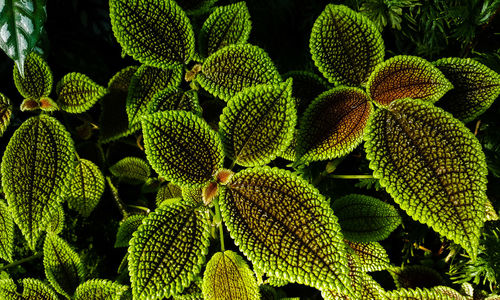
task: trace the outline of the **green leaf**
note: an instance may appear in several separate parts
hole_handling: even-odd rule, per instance
[[[58,203],[52,210],[50,214],[50,221],[48,225],[47,226],[47,232],[50,232],[55,234],[59,234],[64,228],[65,217],[62,203]]]
[[[489,108],[500,93],[500,75],[484,65],[469,58],[443,58],[432,63],[448,78],[454,87],[436,104],[445,110],[452,113],[456,117],[464,122],[468,122],[480,115]]]
[[[9,142],[3,155],[1,168],[2,176],[2,185],[9,207],[11,207],[14,219],[28,242],[30,248],[35,249],[36,242],[41,233],[46,227],[50,220],[50,213],[57,203],[62,201],[65,182],[69,177],[74,165],[74,146],[70,135],[60,123],[55,119],[46,115],[40,115],[26,120],[15,132]]]
[[[384,270],[390,268],[390,261],[386,251],[378,242],[363,243],[346,241],[347,245],[352,249],[359,259],[359,265],[362,272],[371,272]]]
[[[23,292],[19,293],[16,285],[11,278],[5,279],[0,279],[0,299],[19,300],[37,300],[41,299],[46,300],[57,300],[59,299],[56,293],[48,286],[43,282],[37,279],[27,278],[22,279]]]
[[[355,194],[351,194],[338,199],[333,202],[332,207],[337,217],[343,233],[346,239],[356,242],[371,242],[383,240],[387,238],[391,232],[401,224],[401,218],[395,208],[391,205],[383,202],[373,197]]]
[[[313,73],[306,71],[292,71],[283,75],[283,79],[293,78],[293,86],[292,95],[296,102],[295,104],[298,115],[301,115],[306,109],[312,101],[316,98],[322,93],[329,89],[329,84],[321,77]]]
[[[157,299],[179,293],[190,284],[196,274],[200,272],[208,251],[209,241],[209,225],[204,222],[203,212],[192,206],[178,202],[171,205],[158,208],[144,219],[143,223],[134,234],[129,246],[129,271],[134,299]]]
[[[0,94],[0,137],[1,137],[10,123],[10,121],[12,114],[12,107],[10,103],[10,100],[6,96],[1,93]]]
[[[197,275],[195,278],[189,286],[182,291],[182,294],[173,295],[173,300],[204,300],[201,288],[201,280]]]
[[[145,215],[133,215],[129,216],[121,222],[118,229],[114,246],[115,248],[124,247],[129,247],[129,241],[132,237],[133,233],[137,230],[142,223],[142,221],[145,217]]]
[[[57,104],[61,110],[71,113],[81,113],[86,111],[92,107],[107,91],[105,88],[97,84],[87,76],[83,74],[73,72],[66,75],[59,81],[56,87],[56,94],[58,95]]]
[[[184,1],[179,1],[179,5],[186,13],[187,14],[191,16],[197,16],[202,15],[208,12],[212,9],[213,9],[212,6],[219,0],[182,0]]]
[[[230,5],[218,7],[206,20],[201,29],[199,41],[199,46],[201,54],[206,57],[226,46],[234,44],[242,44],[246,43],[250,35],[251,27],[250,15],[245,2],[241,1]]]
[[[2,34],[0,34],[0,46],[10,58],[14,60],[22,76],[23,76],[25,59],[37,43],[43,30],[43,26],[47,17],[46,10],[46,0],[13,0],[9,1],[3,1],[0,6],[0,25]]]
[[[48,97],[51,93],[53,81],[52,73],[48,65],[40,55],[35,52],[31,52],[27,57],[24,64],[24,77],[19,71],[18,67],[14,65],[13,74],[14,82],[19,93],[25,98],[29,98],[34,100],[38,100],[42,97]]]
[[[380,33],[372,22],[366,17],[359,13],[355,12],[346,6],[329,4],[317,19],[314,24],[311,34],[309,45],[313,60],[320,71],[331,83],[351,85],[360,85],[365,82],[370,74],[383,59],[384,55],[384,47],[382,38]]]
[[[74,171],[73,176],[69,184],[69,190],[66,199],[70,208],[75,210],[84,217],[88,217],[98,203],[104,191],[105,184],[103,175],[99,168],[91,161],[84,159],[79,159]]]
[[[78,255],[63,239],[52,233],[48,233],[46,236],[43,248],[43,263],[46,276],[50,283],[57,292],[67,297],[70,297],[78,286],[84,279],[84,274],[83,265]]]
[[[157,92],[170,87],[176,87],[180,84],[182,77],[182,68],[167,69],[165,70],[144,65],[142,65],[132,77],[126,102],[126,109],[128,117],[129,125],[131,127],[138,124],[143,116],[148,114],[148,106]]]
[[[389,271],[393,278],[397,288],[429,288],[440,285],[444,284],[443,277],[435,270],[429,267],[417,265],[413,265],[415,266],[395,267],[390,269]]]
[[[169,68],[176,65],[187,64],[191,59],[194,53],[195,43],[193,30],[189,20],[183,10],[172,0],[110,0],[110,13],[112,28],[116,38],[126,53],[142,63],[160,68]]]
[[[366,89],[371,98],[378,105],[384,107],[396,100],[406,98],[419,99],[433,103],[440,99],[445,93],[454,87],[443,74],[440,70],[424,59],[416,56],[407,56],[401,55],[393,57],[378,65],[369,78]]]
[[[114,282],[109,280],[97,279],[93,279],[85,282],[79,285],[76,290],[74,297],[75,300],[120,300],[122,295],[128,288],[128,287]]]
[[[146,157],[153,168],[160,176],[173,183],[179,185],[202,186],[210,180],[223,165],[223,152],[222,145],[218,136],[203,119],[190,112],[180,111],[167,111],[145,116],[142,121]]]
[[[276,84],[281,82],[281,78],[276,68],[267,53],[262,49],[256,46],[248,44],[230,45],[219,50],[208,57],[203,64],[202,68],[202,72],[197,75],[196,80],[201,86],[204,89],[213,95],[227,101],[245,88],[262,84]]]
[[[230,99],[220,118],[219,127],[219,133],[227,156],[243,166],[257,166],[267,164],[286,149],[291,141],[296,122],[296,111],[294,105],[294,101],[291,97],[292,89],[292,79],[285,83],[274,85],[262,85],[245,89]]]
[[[338,87],[323,93],[310,104],[300,122],[300,127],[298,131],[297,148],[297,157],[302,161],[306,162],[331,159],[342,156],[350,152],[361,143],[365,129],[373,111],[373,106],[368,100],[366,93],[361,89],[349,87]]]
[[[206,300],[231,299],[250,299],[260,300],[259,290],[255,276],[241,256],[232,251],[228,251],[215,253],[207,264],[203,277],[202,289],[204,298]]]
[[[369,131],[365,136],[367,157],[370,161],[370,168],[374,170],[374,176],[393,198],[413,219],[428,225],[436,231],[464,247],[474,260],[477,255],[480,231],[485,213],[487,170],[485,159],[481,146],[475,137],[463,124],[441,109],[421,100],[403,99],[391,103],[388,107],[377,111],[369,126]]]
[[[151,169],[148,163],[144,160],[140,158],[134,157],[125,157],[110,167],[109,170],[111,174],[130,184],[137,184],[141,183],[146,182],[151,175]]]
[[[171,183],[167,183],[167,184],[161,186],[158,191],[156,197],[156,206],[159,207],[164,201],[175,198],[178,198],[182,197],[182,191],[180,187],[176,185]]]
[[[13,249],[14,243],[14,221],[10,211],[8,207],[5,202],[0,200],[0,258],[9,262],[12,262]]]
[[[236,244],[255,267],[266,272],[271,276],[319,288],[327,288],[349,293],[351,284],[348,274],[349,270],[346,257],[346,247],[336,218],[323,197],[316,189],[304,180],[288,171],[266,167],[246,169],[234,175],[229,183],[222,188],[219,199],[223,220]]]
[[[170,87],[156,93],[152,98],[148,105],[147,110],[149,113],[153,113],[161,111],[172,110],[181,110],[190,111],[196,114],[201,116],[202,110],[198,100],[198,93],[194,90],[184,91],[179,89],[175,87]]]
[[[392,291],[386,292],[386,296],[388,299],[409,300],[419,300],[423,299],[430,300],[464,300],[468,299],[456,291],[448,287],[444,286],[438,286],[430,289],[422,289],[418,288],[414,289],[400,289]]]

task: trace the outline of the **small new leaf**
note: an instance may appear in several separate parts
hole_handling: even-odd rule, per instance
[[[132,237],[133,233],[137,230],[142,223],[142,221],[145,217],[145,215],[133,215],[129,216],[121,222],[118,229],[114,246],[115,248],[124,247],[129,247],[129,241]]]
[[[14,221],[10,211],[8,207],[5,202],[0,200],[0,258],[9,262],[12,262],[12,258],[14,242]]]
[[[128,288],[128,287],[109,280],[97,279],[93,279],[85,282],[79,285],[76,290],[74,297],[75,300],[120,300],[123,294]]]
[[[155,203],[156,201],[156,206],[159,207],[164,201],[175,198],[181,198],[182,196],[182,189],[176,185],[171,183],[168,183],[163,185],[159,188],[157,193]]]
[[[23,292],[19,293],[16,285],[10,277],[6,279],[0,279],[0,299],[19,300],[36,300],[40,299],[47,300],[57,300],[59,299],[56,293],[47,285],[43,282],[37,279],[30,278],[26,278],[22,279]]]
[[[103,174],[97,166],[91,161],[84,159],[79,159],[74,171],[73,176],[69,184],[69,190],[66,198],[70,208],[75,210],[84,217],[88,217],[98,203],[104,191],[105,183]]]
[[[202,109],[198,101],[198,93],[194,90],[184,91],[179,89],[175,87],[170,87],[156,93],[152,98],[148,105],[147,111],[150,114],[161,111],[172,110],[181,110],[190,111],[196,114],[201,116]]]
[[[292,71],[283,75],[284,80],[291,78],[293,79],[293,84],[292,97],[294,98],[296,107],[297,113],[300,116],[314,99],[315,99],[322,93],[329,89],[329,85],[327,81],[321,77],[311,72],[305,71]]]
[[[352,249],[359,259],[359,265],[362,272],[371,272],[384,270],[390,268],[390,262],[387,253],[383,247],[377,242],[363,243],[346,241],[347,245]]]
[[[151,175],[151,169],[148,163],[144,160],[140,158],[134,157],[125,157],[110,167],[109,170],[113,175],[128,183],[133,184],[137,184],[146,182]]]
[[[10,121],[12,114],[12,107],[10,103],[10,100],[6,96],[1,93],[0,94],[0,137],[1,137],[10,123]]]
[[[58,95],[57,104],[61,110],[71,113],[81,113],[86,111],[92,107],[107,91],[105,88],[97,84],[87,76],[83,74],[73,72],[66,75],[59,81],[56,87],[56,94]]]
[[[52,210],[50,213],[50,221],[47,226],[47,232],[50,232],[55,234],[59,234],[64,228],[65,217],[62,203],[57,203],[57,204]]]
[[[40,55],[35,52],[31,52],[24,62],[24,76],[19,72],[19,68],[15,65],[13,71],[14,82],[19,93],[25,98],[38,99],[42,97],[48,97],[51,93],[53,81],[52,73],[48,65]]]

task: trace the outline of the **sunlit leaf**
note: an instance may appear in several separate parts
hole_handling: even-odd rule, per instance
[[[363,243],[346,241],[347,245],[352,249],[359,259],[359,265],[362,272],[371,272],[384,270],[390,267],[390,262],[387,253],[383,247],[377,242]]]
[[[444,286],[439,286],[429,289],[423,289],[419,288],[413,289],[400,289],[386,292],[386,296],[388,299],[409,300],[419,300],[423,299],[430,300],[466,300],[467,298],[461,295],[456,291],[448,287]]]
[[[0,94],[0,137],[1,137],[10,123],[10,121],[12,114],[12,107],[10,103],[10,100],[6,96],[1,93]]]
[[[197,275],[195,278],[189,286],[183,290],[181,294],[173,295],[173,300],[205,300],[202,293],[201,284],[201,280]]]
[[[0,258],[9,262],[12,262],[12,258],[14,242],[14,221],[10,211],[5,202],[0,200]]]
[[[74,297],[75,300],[120,300],[122,295],[128,288],[128,287],[109,280],[97,279],[91,279],[79,285],[76,290]]]
[[[46,228],[47,232],[50,232],[55,234],[59,234],[64,228],[65,218],[64,211],[62,203],[58,203],[52,210],[50,213],[50,220]]]
[[[134,157],[125,157],[117,162],[109,168],[109,171],[115,176],[128,183],[132,184],[136,184],[146,182],[151,175],[151,169],[148,163],[144,160],[140,158]]]
[[[454,87],[443,74],[440,70],[424,59],[416,56],[406,56],[402,55],[393,57],[378,65],[369,78],[366,89],[373,101],[381,106],[387,106],[395,100],[406,98],[419,99],[433,103],[440,99],[445,93]]]
[[[182,197],[182,191],[180,187],[174,184],[170,183],[161,186],[158,191],[156,197],[156,204],[158,208],[165,200]]]
[[[56,94],[58,95],[57,104],[61,110],[71,113],[81,113],[86,111],[92,107],[107,91],[105,88],[97,84],[84,74],[76,73],[69,73],[62,78],[58,83],[56,87]]]
[[[372,22],[366,17],[359,13],[355,12],[346,6],[329,4],[325,8],[314,24],[311,35],[309,45],[313,60],[320,71],[331,83],[353,85],[359,85],[365,82],[370,74],[378,63],[382,62],[384,55],[384,47],[382,38],[380,33]]]
[[[499,220],[499,217],[495,209],[490,201],[487,201],[485,205],[485,216],[484,221],[494,221]]]
[[[472,258],[476,258],[480,232],[485,211],[487,172],[484,154],[481,150],[481,146],[475,137],[463,124],[441,109],[421,100],[405,99],[392,102],[386,109],[379,109],[372,120],[366,138],[365,148],[374,176],[393,198],[413,219],[428,225],[439,233],[463,246]]]
[[[133,215],[129,216],[121,222],[118,229],[114,246],[115,248],[124,247],[129,247],[129,241],[132,237],[132,235],[139,227],[142,223],[142,221],[145,217],[145,215]]]
[[[98,203],[104,191],[105,184],[103,175],[99,168],[91,161],[84,159],[79,159],[74,171],[73,176],[69,184],[69,190],[66,199],[70,208],[75,210],[83,216],[88,217]]]
[[[24,62],[24,76],[21,75],[17,66],[14,66],[13,75],[15,85],[20,94],[25,98],[37,100],[42,97],[48,97],[51,92],[53,82],[52,73],[48,65],[40,55],[35,52],[31,52]]]
[[[313,73],[306,71],[292,71],[283,75],[283,79],[293,78],[293,86],[292,95],[296,102],[296,109],[299,116],[302,114],[312,101],[322,93],[329,89],[328,83],[321,77]]]
[[[20,294],[16,285],[10,277],[6,279],[0,279],[0,299],[17,300],[36,300],[40,299],[47,300],[57,300],[59,299],[56,293],[47,285],[43,282],[37,279],[28,278],[22,279],[22,284],[23,290]]]
[[[396,267],[390,269],[389,271],[393,278],[397,288],[430,288],[436,286],[443,285],[444,281],[441,275],[435,270],[429,267],[418,265],[414,265],[414,266]]]
[[[152,98],[148,105],[147,109],[148,113],[153,113],[161,111],[172,110],[183,110],[190,111],[196,114],[201,116],[202,109],[198,101],[198,93],[194,90],[184,91],[179,89],[175,87],[170,87],[156,93]]]

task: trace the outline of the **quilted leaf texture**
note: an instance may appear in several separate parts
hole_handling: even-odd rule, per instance
[[[37,100],[42,97],[48,97],[51,93],[53,81],[52,73],[48,65],[40,55],[34,52],[31,52],[24,62],[24,76],[22,76],[17,66],[14,66],[13,73],[14,82],[19,93],[25,98]]]
[[[155,202],[156,202],[156,206],[159,207],[164,201],[175,198],[179,198],[182,197],[182,191],[180,187],[176,185],[171,183],[168,183],[161,186],[160,187],[157,192]]]
[[[0,94],[0,137],[1,137],[10,123],[10,121],[12,114],[12,107],[10,103],[10,100],[6,96],[1,93]]]
[[[237,93],[241,91],[245,88],[261,84],[275,84],[281,82],[281,78],[276,68],[267,53],[262,49],[256,46],[248,44],[230,45],[219,50],[208,57],[203,64],[202,68],[202,72],[197,75],[196,80],[201,86],[204,89],[213,95],[227,101]]]
[[[61,110],[71,113],[81,113],[86,111],[92,107],[100,98],[106,94],[107,90],[93,81],[87,76],[83,74],[73,72],[66,75],[59,81],[56,87],[56,94],[58,95],[57,104]]]
[[[43,263],[46,276],[53,288],[59,293],[67,297],[72,296],[78,286],[84,280],[84,274],[83,265],[78,255],[63,239],[52,233],[48,233],[46,236],[43,248]]]
[[[52,210],[50,214],[50,221],[47,226],[47,232],[50,232],[55,234],[59,234],[64,228],[65,217],[62,203],[58,203]]]
[[[195,42],[194,41],[194,33],[189,20],[183,10],[172,0],[110,0],[110,13],[112,28],[116,38],[126,53],[142,63],[156,67],[165,69],[182,64],[187,64],[191,59],[194,53]]]
[[[218,7],[206,20],[201,29],[199,43],[200,53],[206,57],[212,54],[223,47],[233,44],[242,44],[246,43],[250,35],[251,27],[250,15],[247,8],[246,3],[242,1],[230,5]]]
[[[292,95],[296,102],[295,104],[298,115],[302,115],[302,114],[312,101],[318,97],[322,93],[329,89],[329,85],[327,81],[321,77],[311,72],[305,71],[292,71],[283,75],[283,79],[293,78],[293,88]]]
[[[259,85],[255,87],[245,89],[229,100],[220,118],[219,131],[226,155],[240,165],[249,167],[263,165],[268,163],[282,153],[289,145],[292,139],[296,121],[296,113],[294,101],[291,96],[292,92],[292,79],[287,82],[275,85]]]
[[[383,247],[377,242],[363,243],[346,241],[347,245],[352,249],[359,259],[359,265],[362,272],[371,272],[384,270],[390,267],[390,262],[387,253]]]
[[[442,285],[445,283],[441,275],[435,270],[429,267],[418,265],[413,265],[415,266],[395,267],[389,270],[389,271],[393,278],[397,288],[430,288],[436,286]]]
[[[0,200],[0,258],[9,262],[12,262],[12,258],[14,242],[14,221],[10,211],[5,202]]]
[[[23,289],[22,293],[17,292],[17,286],[11,278],[9,278],[0,280],[0,299],[19,300],[36,300],[40,299],[47,300],[57,300],[59,299],[56,293],[47,285],[43,282],[37,279],[29,278],[22,279],[22,283]]]
[[[424,59],[419,57],[402,55],[393,57],[378,65],[370,77],[367,84],[366,89],[370,96],[376,104],[383,107],[387,106],[394,100],[406,98],[419,99],[433,103],[440,99],[444,94],[453,88],[453,86],[440,70]]]
[[[196,275],[201,271],[201,267],[205,260],[209,244],[209,225],[205,223],[203,213],[191,204],[185,204],[178,202],[171,205],[159,207],[144,219],[143,223],[134,234],[129,247],[129,271],[134,299],[160,299],[179,293],[191,283]]]
[[[348,275],[349,269],[346,256],[346,247],[336,218],[323,197],[316,189],[304,180],[288,171],[267,167],[247,168],[234,175],[229,183],[222,188],[219,198],[222,217],[235,243],[256,268],[276,277],[318,288],[335,289],[349,294],[351,281]]]
[[[333,202],[332,207],[337,217],[343,233],[346,239],[356,242],[371,242],[383,240],[387,238],[391,232],[401,224],[401,218],[395,208],[391,205],[383,202],[373,197],[355,194],[351,194],[338,199]]]
[[[194,90],[184,91],[179,89],[175,87],[170,87],[156,93],[151,100],[148,105],[148,113],[153,113],[161,111],[172,110],[183,110],[190,111],[196,114],[201,116],[202,110],[198,100],[198,93]]]
[[[31,249],[35,248],[36,242],[50,220],[50,214],[58,202],[63,200],[64,185],[74,165],[74,148],[72,139],[62,124],[52,117],[45,115],[40,115],[26,120],[15,132],[9,142],[3,155],[1,168],[2,176],[2,185],[8,204],[12,211],[15,222],[19,226]]]
[[[223,150],[221,142],[218,136],[203,119],[190,112],[180,111],[165,111],[146,116],[142,121],[146,156],[150,164],[156,172],[167,180],[181,186],[185,185],[201,187],[211,179],[222,166],[223,162]]]
[[[468,122],[480,115],[489,108],[500,93],[500,75],[477,61],[467,58],[443,58],[433,63],[453,85],[454,87],[436,104],[445,110],[452,113],[455,117],[464,122]]]
[[[128,287],[114,282],[109,280],[97,279],[91,279],[79,285],[76,290],[74,297],[75,300],[120,300],[123,294],[128,288]]]
[[[430,289],[422,289],[418,288],[414,289],[400,289],[386,292],[386,296],[388,299],[407,300],[419,300],[423,299],[430,300],[464,300],[468,299],[456,291],[448,287],[444,286],[438,286]]]
[[[0,36],[0,47],[10,58],[14,60],[22,76],[24,76],[24,64],[25,60],[38,41],[43,30],[43,26],[47,17],[46,10],[46,0],[14,0],[10,1],[4,1],[0,6],[0,26],[2,29],[2,33]]]
[[[133,233],[137,230],[142,223],[142,221],[145,217],[145,215],[133,215],[129,216],[121,222],[118,229],[114,246],[115,248],[124,247],[129,247],[129,241],[132,237]]]
[[[348,153],[361,143],[365,129],[372,114],[373,110],[373,106],[368,100],[366,93],[361,89],[349,87],[338,87],[323,93],[310,104],[300,121],[297,144],[297,157],[302,161],[307,162],[331,159],[342,156]]]
[[[359,13],[355,12],[346,6],[329,4],[325,8],[315,22],[312,30],[309,44],[312,57],[316,65],[325,78],[330,82],[335,84],[356,85],[360,85],[366,81],[371,73],[375,68],[384,58],[384,47],[381,35],[374,24],[366,17]]]
[[[205,272],[203,276],[203,281],[202,286],[203,296],[205,300],[231,299],[252,300],[260,300],[259,288],[253,272],[244,261],[243,258],[232,251],[228,251],[215,253],[207,264]]]
[[[125,157],[117,162],[109,168],[110,173],[115,176],[128,183],[135,184],[142,183],[146,182],[151,175],[151,169],[148,163],[144,160],[140,158],[134,157]]]
[[[79,159],[69,185],[69,191],[66,199],[70,208],[75,210],[83,216],[88,217],[98,203],[104,191],[105,185],[104,176],[98,167],[91,161],[84,159]]]
[[[473,259],[476,257],[480,231],[485,213],[487,169],[481,146],[475,137],[463,124],[441,109],[421,100],[403,99],[393,102],[385,109],[378,110],[371,122],[366,138],[365,147],[373,174],[392,197],[413,219],[428,225],[436,231],[464,247]]]
[[[132,77],[126,102],[126,109],[130,128],[131,127],[137,124],[139,124],[141,117],[148,113],[148,104],[152,101],[153,97],[158,91],[171,87],[176,87],[180,84],[182,77],[182,68],[176,68],[163,70],[158,68],[142,65]]]

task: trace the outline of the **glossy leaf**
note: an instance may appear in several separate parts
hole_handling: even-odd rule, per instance
[[[12,262],[13,249],[14,245],[14,221],[10,211],[5,202],[0,200],[0,258],[9,262]]]
[[[338,87],[323,93],[310,104],[300,122],[300,127],[298,131],[297,150],[297,157],[302,161],[306,162],[331,159],[342,156],[350,152],[361,143],[366,126],[373,112],[373,107],[364,91],[358,88],[344,87]]]
[[[312,30],[309,45],[313,60],[320,71],[331,83],[351,85],[359,85],[365,82],[377,64],[379,64],[384,59],[384,46],[380,33],[372,22],[366,17],[359,13],[355,12],[346,6],[329,4],[325,8],[315,22]]]
[[[116,38],[125,52],[141,63],[164,69],[177,65],[188,63],[194,54],[194,33],[189,20],[183,10],[172,0],[110,0],[110,14],[112,27]]]
[[[115,176],[128,183],[133,184],[141,183],[146,182],[151,175],[151,169],[148,163],[144,160],[140,158],[134,157],[125,157],[117,162],[109,168],[109,171]]]
[[[175,87],[171,87],[164,90],[157,92],[153,97],[149,103],[147,109],[148,113],[153,113],[161,111],[172,110],[181,110],[190,111],[196,114],[201,116],[202,109],[198,101],[198,93],[194,90],[184,91],[179,89]]]
[[[157,299],[179,293],[190,284],[196,274],[200,272],[208,251],[209,239],[209,225],[205,223],[203,213],[194,207],[179,202],[171,205],[158,208],[144,219],[143,223],[134,234],[129,246],[129,271],[134,299]]]
[[[37,279],[30,278],[26,278],[22,279],[23,292],[19,293],[16,285],[10,277],[6,279],[0,279],[0,299],[17,300],[36,300],[40,299],[47,300],[57,300],[59,299],[56,293],[47,285],[43,282]]]
[[[99,168],[91,161],[84,159],[79,159],[74,171],[73,176],[69,184],[69,189],[68,194],[66,197],[70,208],[75,210],[84,217],[88,217],[98,203],[104,191],[105,184],[103,175]]]
[[[363,243],[346,241],[347,245],[352,249],[359,259],[359,266],[362,272],[371,272],[384,270],[390,268],[390,262],[387,253],[383,247],[377,242]]]
[[[56,87],[56,94],[58,95],[57,104],[61,110],[71,113],[81,113],[86,111],[92,107],[107,91],[105,88],[97,84],[84,74],[76,73],[69,73],[62,78],[58,83]]]
[[[392,291],[386,293],[386,297],[389,299],[408,300],[419,300],[423,299],[430,300],[466,300],[467,298],[461,295],[456,291],[448,287],[444,286],[438,286],[430,289],[423,289],[419,288],[413,289],[400,289]]]
[[[182,197],[182,191],[180,187],[174,184],[170,183],[163,185],[162,185],[159,189],[156,196],[156,206],[158,207],[165,201],[169,199],[177,198]]]
[[[46,115],[40,115],[26,120],[16,131],[10,140],[7,146],[2,159],[2,185],[9,207],[11,207],[14,219],[28,242],[29,248],[34,249],[38,238],[50,220],[50,213],[57,203],[63,200],[64,184],[69,177],[74,164],[74,147],[70,135],[60,123],[55,119]]]
[[[454,87],[443,74],[440,70],[424,59],[416,56],[406,56],[402,55],[393,57],[378,65],[370,77],[367,84],[366,89],[373,101],[380,106],[386,107],[395,100],[406,98],[419,99],[433,103],[440,99],[445,93]]]
[[[52,210],[50,214],[50,221],[47,226],[47,232],[50,232],[55,234],[59,234],[64,228],[65,218],[64,211],[62,203],[58,203]]]
[[[219,133],[227,156],[243,166],[257,166],[267,164],[286,149],[291,141],[296,122],[296,112],[291,94],[292,90],[292,79],[285,83],[274,85],[261,85],[251,88],[247,88],[230,99],[220,118],[219,127]]]
[[[20,94],[25,98],[37,100],[43,97],[48,97],[51,93],[53,81],[52,73],[48,65],[40,55],[35,52],[31,52],[26,59],[24,65],[24,72],[22,76],[19,71],[18,67],[14,65],[13,76],[15,85]]]
[[[249,299],[260,300],[259,289],[254,274],[242,258],[233,251],[229,251],[215,253],[207,264],[205,272],[203,276],[203,281],[202,286],[203,296],[205,300],[229,299]]]
[[[203,119],[189,112],[181,111],[167,111],[146,116],[142,121],[146,156],[153,169],[161,176],[175,184],[179,185],[202,186],[210,180],[222,166],[223,160],[223,154],[222,145],[218,136]]]
[[[383,202],[373,197],[355,194],[351,194],[334,201],[332,207],[337,217],[343,233],[346,239],[356,242],[370,242],[383,240],[387,238],[391,232],[401,224],[401,218],[395,208],[391,205]]]
[[[218,7],[208,18],[201,29],[199,41],[200,51],[203,56],[208,56],[220,49],[226,46],[234,44],[245,44],[249,37],[251,29],[250,15],[246,3],[242,1],[230,5]]]
[[[109,280],[97,279],[91,279],[79,285],[76,290],[74,297],[75,300],[120,300],[122,295],[128,288],[128,287]]]
[[[389,270],[389,271],[393,278],[397,288],[429,288],[441,285],[445,283],[441,275],[435,270],[429,267],[417,265],[412,265],[414,266],[396,267]]]
[[[114,246],[115,248],[124,247],[129,247],[129,241],[132,237],[133,233],[137,230],[142,223],[142,221],[145,217],[145,215],[133,215],[129,216],[121,222],[118,229]]]
[[[246,169],[234,175],[229,183],[222,188],[219,198],[223,220],[236,244],[257,269],[263,270],[271,276],[319,288],[327,288],[349,293],[351,284],[348,274],[349,270],[346,257],[346,247],[336,218],[324,199],[315,188],[299,177],[287,171],[265,167]]]
[[[0,137],[1,137],[10,123],[10,121],[12,114],[12,107],[10,103],[10,100],[6,96],[1,93],[0,94]]]
[[[329,85],[327,81],[321,77],[313,73],[306,71],[292,71],[283,75],[283,79],[293,78],[293,86],[292,95],[295,100],[295,104],[297,112],[299,116],[304,112],[311,102],[315,99],[322,93],[329,89]]]
[[[464,122],[468,122],[480,115],[489,108],[500,93],[500,75],[484,65],[469,58],[443,58],[433,63],[455,87],[443,96],[444,97],[436,104],[445,110],[452,113],[456,117]]]
[[[391,103],[387,109],[381,109],[377,111],[369,126],[365,145],[367,157],[370,161],[370,168],[374,170],[374,176],[393,198],[413,219],[428,225],[436,231],[464,247],[473,259],[476,258],[480,232],[485,212],[487,172],[484,154],[481,150],[481,146],[475,137],[463,124],[441,109],[421,100],[403,99]]]
[[[227,101],[245,88],[262,84],[275,84],[281,82],[281,78],[276,68],[267,53],[262,49],[256,46],[248,44],[231,45],[219,50],[206,59],[202,67],[202,72],[197,75],[196,80],[203,88],[213,95]]]

